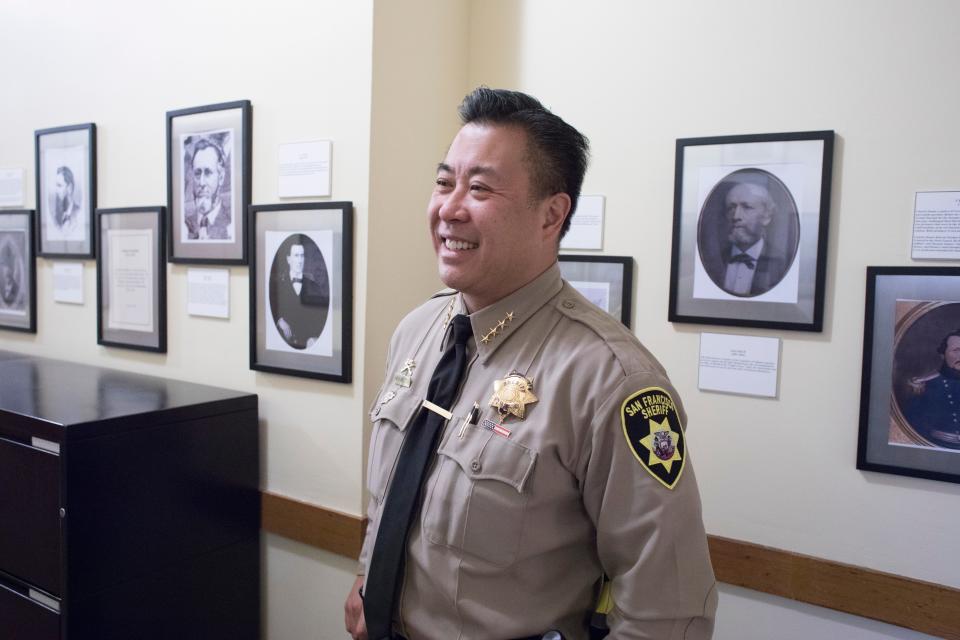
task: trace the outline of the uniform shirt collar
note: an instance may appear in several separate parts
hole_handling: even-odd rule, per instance
[[[554,262],[552,266],[534,280],[502,299],[471,314],[470,318],[478,354],[482,362],[486,362],[499,347],[521,326],[562,289],[562,280],[558,263]],[[463,312],[462,294],[458,294],[454,307],[454,313]]]

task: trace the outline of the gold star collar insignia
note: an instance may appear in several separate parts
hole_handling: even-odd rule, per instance
[[[537,402],[538,398],[532,392],[533,382],[514,370],[505,379],[494,381],[494,393],[490,400],[489,405],[497,409],[502,419],[508,415],[513,415],[523,421],[525,414],[525,405]]]

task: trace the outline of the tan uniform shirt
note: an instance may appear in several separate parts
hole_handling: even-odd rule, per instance
[[[557,265],[509,297],[470,315],[474,336],[462,390],[453,407],[424,486],[421,508],[411,528],[395,629],[409,639],[507,639],[560,630],[570,640],[587,638],[586,619],[596,600],[596,583],[604,572],[612,578],[611,638],[701,639],[711,637],[716,603],[715,580],[709,558],[696,480],[676,422],[685,422],[684,411],[662,367],[624,326],[589,303],[562,279]],[[459,295],[437,296],[403,319],[390,344],[386,380],[370,412],[374,424],[368,465],[369,525],[360,562],[363,575],[377,535],[403,535],[402,531],[378,531],[381,509],[406,429],[423,402],[430,377],[449,338],[446,323],[464,308]],[[630,438],[646,425],[641,402],[666,396],[676,402],[670,425],[674,435],[661,433],[669,464]],[[515,370],[532,382],[536,402],[525,404],[523,420],[509,414],[504,420],[490,403],[495,384]],[[681,474],[671,489],[647,469]],[[464,424],[475,402],[482,408],[477,424]],[[409,386],[404,386],[403,373],[411,373]]]

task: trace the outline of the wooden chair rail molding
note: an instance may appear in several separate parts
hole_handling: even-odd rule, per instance
[[[896,625],[949,640],[960,640],[960,590],[945,586],[717,536],[709,536],[710,553],[717,579],[722,582]],[[364,518],[327,509],[269,492],[262,492],[262,530],[351,558],[359,557],[366,522]]]

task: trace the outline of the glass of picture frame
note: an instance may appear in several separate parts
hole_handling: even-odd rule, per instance
[[[676,145],[676,161],[673,238],[668,321],[822,332],[834,132],[830,131],[799,132],[679,139]]]
[[[250,368],[255,370],[346,383],[350,383],[352,374],[353,231],[352,202],[324,202],[251,206],[250,322]]]
[[[960,483],[960,317],[960,267],[867,267],[867,274],[860,421],[857,460],[858,469]]]
[[[0,328],[31,333],[36,333],[36,270],[34,229],[35,231],[35,212],[31,210],[0,210]]]
[[[35,130],[35,160],[37,220],[38,224],[37,252],[39,256],[49,258],[95,258],[96,250],[93,216],[96,206],[96,128],[94,123],[82,124]]]
[[[633,258],[629,256],[599,256],[562,254],[558,258],[562,277],[591,302],[604,311],[621,321],[628,329],[631,325],[632,309],[632,298]]]
[[[97,211],[97,225],[100,250],[97,262],[97,342],[102,345],[156,352],[167,352],[165,240],[165,210],[163,206],[102,209]]]
[[[252,108],[249,100],[237,101],[169,111],[166,116],[168,238],[168,260],[174,263],[247,265],[246,215],[251,193],[251,132]]]

